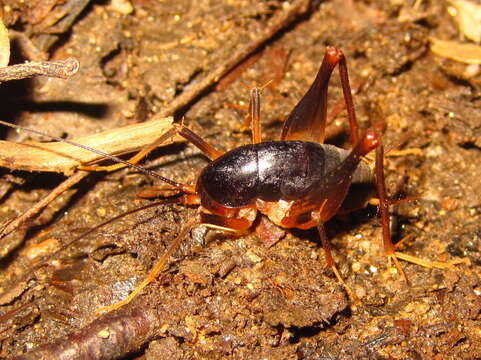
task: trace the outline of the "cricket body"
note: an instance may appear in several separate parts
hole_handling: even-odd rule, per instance
[[[179,183],[156,174],[149,174],[177,189],[182,194],[174,200],[181,204],[198,206],[197,216],[190,219],[155,265],[146,279],[125,300],[97,310],[103,312],[115,310],[128,303],[136,296],[166,268],[169,259],[193,227],[200,224],[219,229],[240,233],[251,231],[255,220],[259,213],[267,216],[271,222],[281,227],[306,229],[317,227],[326,257],[327,263],[352,298],[356,297],[345,283],[336,267],[323,225],[335,215],[363,207],[373,194],[377,191],[380,198],[385,252],[403,274],[397,258],[404,255],[396,252],[391,240],[389,229],[388,201],[383,184],[379,185],[379,179],[383,180],[381,131],[369,130],[360,138],[348,77],[346,59],[340,49],[330,46],[326,50],[320,69],[311,87],[295,107],[284,123],[279,141],[262,141],[260,121],[260,89],[251,90],[250,113],[250,128],[252,132],[252,143],[234,149],[225,153],[217,149],[183,125],[176,125],[161,138],[166,139],[175,135],[181,135],[201,150],[212,162],[201,171],[194,185]],[[329,80],[335,65],[339,65],[340,78],[350,126],[350,137],[353,148],[349,151],[323,143],[327,117],[327,93]],[[375,148],[379,149],[376,164],[376,177],[368,165],[362,162],[363,157]]]
[[[290,205],[303,200],[312,205],[319,205],[326,198],[323,192],[330,190],[326,181],[326,175],[337,169],[349,155],[349,151],[326,144],[292,140],[288,141],[269,141],[242,146],[227,153],[204,168],[198,178],[196,190],[200,196],[202,206],[210,212],[225,216],[235,213],[236,209],[247,208],[257,209],[280,227],[306,229],[316,226],[319,218],[319,209],[297,214],[292,218],[285,209]],[[375,191],[374,177],[370,167],[363,161],[353,171],[348,193],[340,205],[338,213],[345,213],[364,206]],[[351,172],[351,167],[345,171]]]
[[[252,143],[234,149],[225,153],[217,149],[184,125],[174,125],[148,148],[127,161],[101,151],[60,139],[71,144],[96,153],[125,166],[131,167],[167,184],[178,192],[179,196],[163,199],[160,203],[174,203],[197,206],[196,215],[189,219],[144,280],[123,301],[98,309],[98,313],[115,310],[128,303],[134,298],[166,268],[169,260],[194,226],[203,225],[222,230],[240,233],[251,231],[256,218],[260,213],[268,217],[270,221],[280,227],[306,229],[317,227],[328,265],[352,298],[356,297],[342,279],[332,256],[324,224],[338,213],[345,213],[363,207],[373,195],[377,193],[382,224],[384,249],[388,259],[393,261],[401,274],[406,277],[397,258],[430,267],[449,267],[450,264],[430,262],[396,251],[391,239],[388,208],[390,203],[385,191],[383,168],[383,150],[380,127],[373,127],[361,137],[355,114],[345,57],[340,49],[331,46],[326,49],[322,64],[312,85],[284,122],[279,141],[263,141],[260,124],[260,90],[256,88],[251,91],[250,114],[250,126],[252,133]],[[194,184],[182,184],[135,164],[156,145],[162,143],[176,135],[180,135],[197,147],[212,161],[201,172]],[[351,151],[323,143],[327,117],[327,93],[330,76],[338,64],[340,77],[350,127]],[[372,149],[377,149],[375,172],[362,160]],[[66,246],[122,216],[120,215],[97,226],[85,234],[69,242]],[[147,207],[156,206],[159,202],[129,212],[129,214]],[[94,168],[85,165],[84,169]]]

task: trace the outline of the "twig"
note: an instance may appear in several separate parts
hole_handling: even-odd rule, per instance
[[[44,61],[48,60],[48,54],[44,52],[39,50],[32,41],[26,34],[25,32],[21,32],[9,29],[8,33],[10,41],[17,41],[19,49],[22,56],[23,57],[32,61]]]
[[[64,142],[40,143],[42,142],[16,143],[0,140],[0,166],[15,170],[51,172],[56,172],[70,175],[80,166],[101,159],[99,155]],[[151,144],[172,127],[173,119],[169,117],[160,119],[156,117],[155,119],[145,122],[126,126],[79,138],[75,138],[70,141],[112,154],[124,154],[137,151]],[[173,141],[167,141],[166,145]]]
[[[65,60],[34,62],[27,62],[23,64],[19,64],[0,68],[0,83],[6,81],[23,79],[38,76],[46,76],[66,79],[74,75],[79,70],[79,63],[77,59],[73,58],[69,58]]]
[[[2,228],[0,232],[0,239],[8,235],[14,231],[25,222],[36,215],[44,208],[64,192],[80,181],[89,174],[89,172],[83,171],[78,171],[64,181],[54,189],[45,197],[39,201],[32,207],[19,216],[8,222]],[[9,254],[12,250],[18,246],[22,239],[17,240],[19,241],[14,241],[2,242],[0,253],[0,258],[2,258]]]
[[[71,28],[75,21],[91,1],[92,0],[67,0],[55,3],[55,8],[39,25],[33,28],[40,34],[36,41],[37,46],[41,51],[48,52],[51,48],[62,36],[65,33]],[[55,16],[59,14],[63,14],[61,18]]]
[[[229,58],[211,73],[177,97],[167,106],[160,112],[160,116],[165,116],[172,115],[177,111],[190,104],[197,96],[216,83],[225,75],[238,65],[242,61],[268,42],[280,31],[286,28],[296,21],[301,16],[307,14],[311,7],[311,0],[297,0],[285,11],[281,11],[280,14],[276,15],[267,28],[260,36],[248,43],[237,51]]]
[[[24,355],[12,358],[12,360],[26,360],[33,359],[40,360],[55,359],[59,360],[88,359],[112,359],[121,357],[139,349],[145,343],[151,340],[161,332],[161,327],[168,320],[169,314],[165,312],[159,312],[146,305],[138,305],[134,308],[130,307],[124,308],[116,312],[106,314],[82,329],[77,333],[73,333],[61,338],[54,342],[36,348]]]

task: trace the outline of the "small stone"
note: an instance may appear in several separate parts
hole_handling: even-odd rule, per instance
[[[134,8],[129,0],[111,0],[110,7],[112,10],[124,15],[127,15],[133,12]]]
[[[110,333],[108,329],[106,329],[99,331],[97,334],[97,336],[101,338],[106,339],[110,337]]]

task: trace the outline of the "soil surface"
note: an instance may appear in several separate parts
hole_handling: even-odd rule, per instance
[[[396,241],[408,236],[398,250],[430,261],[470,260],[447,269],[431,269],[401,261],[410,284],[387,263],[382,244],[380,223],[375,205],[329,221],[327,230],[341,274],[360,301],[354,302],[327,268],[316,231],[289,231],[275,246],[267,247],[256,233],[239,237],[200,227],[193,230],[160,278],[125,308],[100,317],[94,310],[121,300],[136,287],[186,222],[195,215],[195,207],[164,205],[131,214],[92,233],[50,259],[47,266],[33,269],[38,260],[87,230],[116,215],[150,203],[135,196],[143,188],[156,182],[133,170],[92,174],[49,205],[41,214],[1,241],[19,244],[2,261],[0,279],[0,356],[32,358],[227,359],[481,359],[481,103],[479,70],[432,54],[429,37],[457,40],[461,37],[445,1],[356,1],[334,0],[312,4],[312,9],[276,35],[227,78],[199,93],[195,100],[174,115],[220,150],[228,150],[250,142],[250,134],[241,130],[248,111],[249,89],[270,82],[263,91],[261,114],[264,139],[278,139],[283,121],[310,85],[320,65],[326,45],[336,45],[346,54],[358,117],[363,130],[382,120],[387,125],[383,140],[388,150],[385,165],[388,191],[411,197],[392,208]],[[64,32],[49,31],[54,24],[42,1],[5,1],[3,18],[6,26],[29,35],[33,44],[56,60],[75,56],[81,63],[79,74],[68,80],[39,78],[2,84],[2,118],[56,136],[72,138],[151,119],[176,98],[220,66],[235,51],[260,35],[278,13],[289,10],[289,2],[226,1],[138,0],[89,3]],[[0,215],[3,222],[24,212],[65,179],[61,174],[12,172],[6,169],[2,178]],[[190,183],[208,162],[196,147],[182,143],[159,148],[143,164],[166,177]],[[336,135],[326,142],[350,148],[345,112],[329,112]],[[329,109],[338,109],[343,97],[337,72],[331,78]],[[4,130],[5,138],[11,141],[40,140],[29,133]],[[14,61],[22,61],[22,52],[13,48]]]

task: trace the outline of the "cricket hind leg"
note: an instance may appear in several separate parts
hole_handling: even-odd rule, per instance
[[[353,99],[352,92],[349,80],[347,65],[347,61],[342,51],[339,62],[339,72],[344,99],[346,106],[346,110],[347,110],[350,129],[350,133],[351,143],[354,148],[357,145],[360,139],[360,131],[355,112]]]
[[[379,209],[382,226],[382,233],[384,249],[385,253],[388,258],[389,266],[391,266],[391,262],[394,262],[395,266],[404,279],[408,282],[407,277],[401,264],[399,259],[428,268],[433,268],[446,269],[461,263],[468,263],[467,259],[459,259],[449,262],[443,262],[426,260],[415,256],[396,251],[396,244],[393,243],[391,234],[390,223],[389,207],[393,202],[388,198],[386,190],[383,164],[384,154],[382,141],[376,149],[376,161],[375,170],[377,191],[379,200]],[[404,240],[403,238],[398,244]]]
[[[356,117],[345,55],[339,48],[332,46],[327,46],[322,63],[317,75],[311,86],[304,96],[298,103],[285,121],[283,127],[281,134],[281,140],[298,140],[318,142],[324,142],[325,132],[327,117],[327,95],[330,77],[335,67],[339,65],[339,71],[345,106],[347,111],[350,128],[351,142],[354,148],[360,140],[359,127]]]

